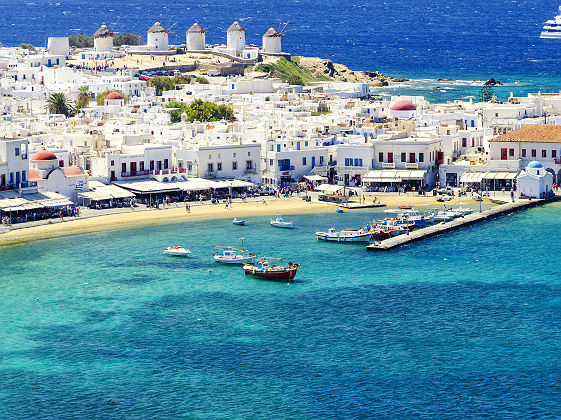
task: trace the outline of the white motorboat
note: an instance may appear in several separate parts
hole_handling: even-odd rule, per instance
[[[460,217],[462,217],[473,212],[474,211],[470,208],[462,207],[457,207],[459,208],[451,209],[449,210],[455,213]]]
[[[293,222],[284,221],[282,217],[278,214],[275,219],[270,219],[270,222],[271,226],[282,228],[293,228]]]
[[[455,212],[449,209],[445,210],[440,210],[433,218],[437,221],[448,221],[453,219],[459,216],[458,213]]]
[[[425,226],[430,223],[434,223],[434,214],[426,212],[422,214],[413,209],[399,214],[397,217],[398,220],[403,221],[414,222],[416,226]]]
[[[169,255],[175,256],[188,257],[191,253],[191,251],[186,249],[181,246],[175,246],[173,247],[169,247],[164,250],[164,254]]]
[[[539,38],[546,39],[561,39],[561,6],[559,6],[559,14],[552,19],[546,21],[545,25],[544,25],[541,33]]]
[[[318,240],[332,241],[339,242],[369,242],[372,238],[372,233],[364,230],[365,229],[345,229],[341,231],[337,231],[333,228],[329,228],[327,232],[316,232],[315,234]]]
[[[256,254],[247,254],[244,252],[238,253],[235,248],[232,248],[223,250],[222,254],[213,254],[214,261],[219,263],[230,264],[254,264],[256,260],[257,256]]]
[[[241,226],[245,225],[245,220],[241,220],[236,218],[233,219],[233,224],[236,225],[241,225]]]

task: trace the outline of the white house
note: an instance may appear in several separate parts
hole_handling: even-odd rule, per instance
[[[532,161],[527,165],[526,169],[517,176],[517,190],[520,197],[544,198],[552,189],[553,183],[553,176],[550,172],[546,171],[541,163],[537,161]]]
[[[0,139],[0,191],[13,188],[23,188],[27,187],[28,181],[29,162],[28,157],[28,139]]]
[[[69,38],[67,37],[49,37],[48,42],[47,49],[48,55],[68,57],[70,55]]]

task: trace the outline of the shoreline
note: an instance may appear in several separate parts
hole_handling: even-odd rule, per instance
[[[54,219],[43,224],[32,226],[17,227],[0,234],[0,248],[21,244],[37,240],[44,240],[88,233],[131,228],[195,221],[203,221],[261,216],[269,216],[273,217],[278,213],[283,214],[308,214],[334,212],[337,205],[320,203],[316,201],[308,202],[298,198],[290,198],[272,199],[268,196],[266,205],[261,201],[249,201],[245,203],[234,201],[231,209],[227,209],[221,204],[214,205],[207,202],[201,206],[191,203],[191,212],[187,213],[183,202],[178,207],[155,209],[139,209],[108,214],[91,215],[63,220]],[[385,209],[396,207],[401,204],[408,204],[421,207],[442,205],[431,196],[405,195],[390,195],[378,194],[382,204],[386,205]],[[472,204],[472,199],[455,197],[448,205],[458,204],[468,202]],[[345,209],[349,212],[354,210]]]

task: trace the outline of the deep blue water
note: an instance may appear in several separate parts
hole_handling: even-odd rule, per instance
[[[290,231],[271,228],[266,217],[247,218],[246,228],[234,227],[229,219],[86,234],[0,249],[0,418],[44,417],[239,418],[482,417],[561,417],[561,269],[557,261],[560,203],[505,217],[386,253],[367,253],[362,245],[316,242],[314,230],[362,225],[376,215],[369,212],[290,216],[298,228]],[[303,264],[294,284],[268,282],[244,276],[240,267],[214,265],[210,257],[215,245],[238,245],[242,231],[251,250]],[[193,250],[193,258],[182,260],[161,255],[162,248],[179,243]]]
[[[287,0],[264,2],[255,0],[233,1],[220,0],[159,2],[141,2],[134,0],[95,0],[95,8],[90,0],[3,0],[0,4],[0,41],[6,45],[17,45],[22,41],[44,46],[47,36],[71,34],[81,32],[91,34],[104,22],[119,32],[130,31],[144,36],[156,19],[172,29],[169,40],[173,43],[185,43],[185,30],[196,20],[207,30],[207,43],[225,42],[225,30],[236,18],[246,27],[248,43],[260,44],[262,35],[270,26],[279,27],[279,21],[289,22],[287,35],[283,40],[286,50],[296,55],[319,56],[343,63],[356,70],[377,70],[393,75],[414,78],[428,78],[487,79],[491,76],[506,82],[519,84],[498,90],[499,96],[507,96],[510,91],[520,94],[536,90],[556,91],[560,89],[561,42],[538,39],[543,23],[557,13],[558,2],[553,0],[500,0],[491,2],[486,0],[462,0],[453,2],[438,0],[365,0],[353,3],[334,0]],[[464,90],[440,95],[427,89],[425,93],[430,99],[452,99],[466,95]]]

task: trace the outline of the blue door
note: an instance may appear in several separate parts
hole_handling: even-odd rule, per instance
[[[311,160],[312,164],[312,168],[316,167],[315,166],[315,157],[312,157],[312,162]]]

